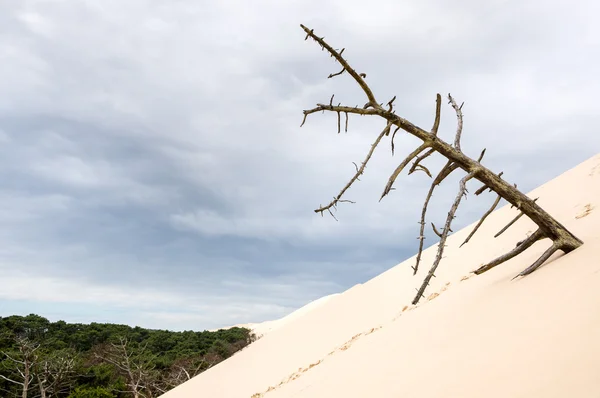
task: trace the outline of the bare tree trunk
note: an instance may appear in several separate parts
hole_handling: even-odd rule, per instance
[[[26,398],[28,397],[28,393],[30,380],[30,368],[28,367],[26,367],[24,372],[25,374],[22,392],[22,398]]]
[[[146,347],[132,347],[129,341],[125,338],[120,338],[118,344],[110,344],[109,349],[102,353],[95,353],[95,356],[111,364],[127,378],[127,386],[134,398],[146,398],[144,391],[148,392],[154,383],[152,372],[154,368],[150,363],[150,357],[146,351]]]
[[[13,363],[18,374],[17,380],[9,378],[3,375],[0,375],[1,378],[11,383],[21,386],[21,394],[22,398],[28,398],[29,389],[30,385],[33,380],[32,371],[38,360],[38,356],[36,352],[39,348],[39,344],[33,342],[25,337],[15,336],[14,339],[17,345],[18,351],[15,355],[5,352],[1,352],[9,361]]]

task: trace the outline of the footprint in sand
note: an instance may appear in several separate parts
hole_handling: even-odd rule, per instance
[[[366,336],[379,330],[384,326],[378,326],[369,330],[355,335],[349,340],[345,342],[345,343],[329,353],[323,358],[314,363],[313,363],[306,367],[302,368],[298,368],[298,370],[290,375],[275,386],[271,386],[267,388],[268,389],[261,393],[256,393],[251,396],[251,398],[262,398],[268,393],[273,391],[292,381],[296,380],[311,369],[320,364],[329,356],[334,355],[336,352],[348,350],[360,337]]]
[[[435,292],[433,293],[432,293],[427,297],[427,301],[430,301],[434,299],[439,296],[439,293]]]
[[[445,292],[448,288],[450,286],[451,282],[447,282],[438,292],[434,292],[429,295],[426,300],[429,301],[430,301],[438,297],[441,293]]]
[[[589,203],[585,205],[582,210],[579,214],[575,216],[576,219],[580,219],[585,217],[589,215],[592,211],[594,208],[591,203]]]

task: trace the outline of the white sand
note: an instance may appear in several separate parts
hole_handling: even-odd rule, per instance
[[[436,245],[424,252],[422,269],[416,277],[411,276],[414,257],[362,285],[357,286],[284,323],[236,355],[164,395],[168,398],[197,398],[304,397],[309,398],[424,397],[503,397],[600,397],[600,208],[600,154],[529,193],[530,197],[541,197],[537,202],[586,243],[569,255],[556,255],[540,269],[528,277],[511,281],[512,277],[533,262],[549,245],[548,241],[539,242],[522,255],[484,274],[461,281],[471,270],[514,247],[535,225],[524,217],[496,240],[492,236],[518,213],[508,205],[492,214],[468,245],[458,248],[473,226],[457,232],[447,242],[446,256],[426,293],[431,298],[405,310],[435,255]]]

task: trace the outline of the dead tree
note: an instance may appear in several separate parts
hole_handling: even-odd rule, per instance
[[[168,371],[164,373],[162,378],[156,381],[153,386],[155,390],[162,394],[190,380],[194,377],[207,370],[216,364],[220,362],[221,358],[217,354],[211,353],[207,353],[206,355],[183,358],[178,359],[173,363]]]
[[[422,144],[408,155],[392,173],[383,191],[380,200],[390,193],[397,177],[413,161],[408,173],[420,170],[432,177],[429,169],[420,163],[434,153],[440,154],[448,160],[433,181],[423,207],[419,238],[420,242],[416,265],[412,269],[417,273],[423,247],[425,220],[428,204],[435,188],[455,170],[460,169],[468,174],[460,181],[458,193],[446,218],[443,230],[440,232],[433,226],[435,232],[440,238],[435,259],[414,299],[413,305],[419,301],[441,261],[447,237],[451,231],[451,225],[462,198],[467,194],[467,182],[472,179],[480,181],[484,185],[476,192],[480,193],[488,189],[517,208],[537,225],[538,229],[526,239],[518,243],[516,248],[472,272],[480,274],[518,255],[541,239],[550,239],[552,244],[543,255],[530,266],[516,276],[524,276],[533,272],[554,253],[559,250],[569,253],[584,243],[571,233],[566,228],[532,200],[512,185],[501,178],[501,174],[496,174],[481,164],[485,149],[476,161],[462,152],[460,144],[463,126],[462,104],[458,105],[449,93],[447,99],[457,115],[457,130],[452,144],[446,142],[437,135],[440,122],[441,96],[437,93],[434,123],[431,130],[426,130],[397,115],[394,109],[395,96],[385,105],[379,102],[365,80],[366,74],[357,72],[342,55],[345,49],[338,50],[329,45],[323,38],[316,35],[313,30],[301,25],[306,35],[306,40],[311,39],[339,63],[341,70],[328,76],[330,78],[348,73],[360,87],[366,96],[366,102],[363,107],[333,104],[334,95],[327,103],[320,103],[314,108],[303,111],[304,116],[301,126],[306,122],[307,116],[319,112],[335,112],[337,116],[337,132],[341,133],[341,114],[345,116],[344,131],[348,129],[348,114],[375,116],[386,120],[386,126],[376,139],[360,167],[355,165],[356,171],[354,175],[334,199],[325,206],[321,206],[314,211],[322,215],[327,211],[333,216],[332,209],[342,202],[352,202],[342,198],[345,193],[362,174],[373,153],[384,138],[390,135],[391,129],[395,128],[391,137],[392,155],[394,151],[394,136],[399,129],[421,140]],[[497,206],[499,199],[480,222]]]
[[[39,344],[30,340],[26,337],[20,336],[15,336],[14,340],[16,347],[16,352],[2,352],[1,355],[5,357],[7,361],[11,364],[14,371],[14,376],[8,377],[0,374],[0,378],[19,386],[22,398],[27,398],[34,379],[34,369],[38,363],[39,356],[38,354]]]
[[[119,374],[124,376],[126,385],[130,394],[135,398],[151,398],[152,394],[151,387],[155,374],[151,355],[146,350],[146,346],[136,347],[126,338],[120,337],[118,342],[109,345],[98,350],[94,353],[95,357],[113,365]]]
[[[60,350],[50,354],[38,362],[35,370],[39,393],[39,398],[46,398],[60,395],[69,391],[71,387],[72,382],[76,375],[75,370],[77,363],[77,354],[71,350]]]

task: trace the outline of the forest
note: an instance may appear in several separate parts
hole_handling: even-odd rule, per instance
[[[0,317],[0,396],[11,398],[152,398],[160,395],[224,360],[256,340],[255,336],[250,330],[237,327],[215,331],[189,331],[177,332],[106,323],[78,324],[61,321],[53,322],[39,315],[31,314],[27,316],[16,316]]]

